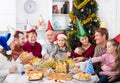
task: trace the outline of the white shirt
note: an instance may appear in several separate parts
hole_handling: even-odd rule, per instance
[[[12,59],[11,61],[7,60],[7,57],[0,53],[0,83],[3,83],[3,81],[5,78],[9,73],[9,68],[14,65],[17,64],[15,63],[17,62]],[[16,61],[19,63],[19,60]]]

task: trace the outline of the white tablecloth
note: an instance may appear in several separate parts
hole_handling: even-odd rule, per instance
[[[21,75],[17,73],[13,74],[9,74],[6,78],[3,83],[52,83],[52,80],[47,80],[47,77],[43,78],[42,80],[36,81],[29,81],[27,76],[25,75]],[[92,76],[90,80],[86,81],[81,81],[74,79],[73,79],[70,81],[65,81],[65,83],[98,83],[96,82],[100,79],[96,76],[98,75],[93,75],[95,76]]]

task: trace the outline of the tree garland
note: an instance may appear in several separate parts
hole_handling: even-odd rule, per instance
[[[91,14],[90,17],[82,21],[81,22],[82,26],[83,25],[89,22],[92,18],[96,16],[93,12],[92,16]]]
[[[90,15],[90,17],[82,21],[81,22],[82,26],[83,25],[89,22],[92,18],[96,16],[94,13]],[[69,12],[69,17],[70,15],[71,21],[75,24],[76,24],[76,20],[75,20],[73,12]]]
[[[78,4],[77,0],[74,0],[73,5],[74,3],[74,8],[75,6],[78,10],[79,9],[86,5],[90,0],[85,0],[80,4],[78,6]]]

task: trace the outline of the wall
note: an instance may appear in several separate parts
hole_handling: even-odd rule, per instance
[[[120,23],[120,15],[119,17],[120,13],[120,5],[117,3],[120,3],[120,0],[97,0],[99,6],[99,10],[98,13],[101,20],[101,21],[105,21],[106,22],[106,26],[109,31],[110,38],[112,38],[116,36],[116,35],[120,33],[120,27],[119,29]]]
[[[16,26],[16,10],[15,12],[16,8],[16,0],[11,0],[13,1],[9,0],[3,0],[1,1],[0,2],[0,31],[6,31],[7,30],[7,26],[11,26],[10,25],[14,27]]]
[[[16,10],[17,8],[16,13],[16,17],[17,15],[16,20],[17,28],[21,30],[21,29],[24,30],[24,26],[26,25],[28,19],[28,23],[32,25],[32,26],[36,26],[38,22],[38,19],[40,15],[44,18],[45,23],[47,23],[47,20],[50,19],[51,19],[51,15],[52,15],[51,11],[52,9],[50,3],[51,5],[51,0],[33,0],[37,3],[36,8],[36,12],[32,14],[29,14],[24,11],[24,5],[26,1],[29,1],[27,0],[17,0],[16,5]]]
[[[119,24],[120,20],[120,5],[117,3],[120,3],[120,0],[97,0],[99,7],[98,5],[99,9],[98,14],[100,18],[101,21],[105,21],[106,22],[106,26],[109,31],[110,35],[110,38],[112,38],[116,35],[120,33],[120,28],[119,30],[120,22]],[[52,20],[52,11],[51,13],[52,9],[51,4],[52,4],[52,0],[34,0],[36,1],[38,5],[37,10],[37,12],[33,14],[28,14],[24,12],[24,7],[23,9],[25,1],[28,1],[26,0],[17,0],[17,9],[19,9],[15,11],[17,11],[17,28],[21,29],[22,28],[23,28],[26,23],[26,19],[29,19],[30,23],[30,24],[35,25],[37,24],[38,19],[37,19],[40,14],[44,17],[45,22],[46,24],[48,19]]]
[[[25,29],[24,28],[25,23],[26,25],[26,20],[28,19],[30,23],[30,24],[35,25],[37,24],[38,19],[36,19],[40,16],[38,15],[42,15],[45,21],[46,24],[49,18],[51,21],[52,17],[52,11],[51,13],[52,9],[51,4],[52,4],[52,0],[34,0],[36,1],[38,6],[37,7],[37,11],[33,14],[29,14],[25,13],[24,8],[24,3],[28,0],[11,0],[13,1],[7,0],[2,0],[0,4],[0,31],[5,31],[7,26],[10,25],[8,26],[16,27],[21,30]],[[99,9],[98,14],[101,20],[104,20],[106,23],[107,28],[109,29],[110,37],[111,38],[120,33],[120,27],[119,29],[120,23],[120,4],[119,6],[120,0],[97,0],[97,1],[99,5]],[[39,31],[39,33],[44,34],[43,31]]]

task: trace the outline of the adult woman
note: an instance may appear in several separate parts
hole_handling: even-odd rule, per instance
[[[81,46],[80,47],[84,49],[84,51],[83,55],[79,55],[76,53],[72,52],[71,55],[71,56],[75,57],[74,60],[75,61],[77,62],[86,60],[88,58],[93,56],[94,52],[94,50],[95,46],[90,43],[88,36],[84,29],[80,23],[77,17],[76,20],[76,21],[79,34],[77,34],[77,39],[78,37],[81,43]],[[77,58],[76,59],[76,57],[77,57]]]
[[[36,41],[37,37],[37,32],[33,29],[30,30],[26,32],[27,41],[24,43],[23,48],[24,50],[28,52],[32,52],[33,56],[37,57],[42,58],[41,52],[42,48],[41,44]],[[32,55],[31,58],[33,58]]]
[[[79,39],[81,43],[81,46],[80,47],[84,49],[84,51],[83,55],[80,55],[74,52],[71,53],[71,56],[75,57],[74,60],[76,62],[83,61],[89,58],[90,57],[92,57],[94,53],[94,50],[95,46],[89,42],[89,39],[87,35],[83,37],[80,37]]]

